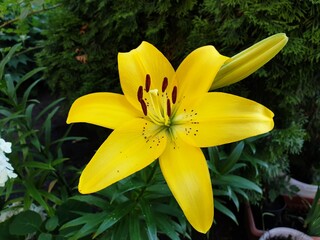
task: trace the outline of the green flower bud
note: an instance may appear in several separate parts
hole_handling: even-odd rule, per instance
[[[265,64],[270,60],[287,44],[288,38],[285,33],[279,33],[266,38],[259,42],[239,53],[232,57],[221,67],[214,80],[210,89],[211,90],[217,89],[240,81],[248,76],[257,70]]]

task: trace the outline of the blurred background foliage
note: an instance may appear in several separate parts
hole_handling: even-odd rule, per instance
[[[145,0],[133,1],[55,0],[3,0],[0,4],[0,59],[4,59],[15,44],[15,51],[6,62],[3,74],[3,83],[0,87],[16,86],[17,96],[22,96],[30,86],[34,86],[28,97],[41,101],[45,98],[59,99],[63,96],[67,100],[56,102],[60,111],[55,110],[56,105],[51,105],[52,109],[64,119],[69,106],[77,97],[91,92],[102,91],[121,92],[117,68],[117,53],[134,49],[144,40],[153,44],[168,58],[175,68],[187,54],[198,47],[209,44],[215,46],[219,52],[227,56],[232,56],[261,40],[276,33],[285,32],[289,38],[289,42],[279,54],[262,68],[241,82],[219,90],[247,97],[265,105],[275,113],[275,129],[268,135],[259,139],[251,139],[228,146],[208,149],[206,153],[213,181],[213,187],[216,194],[216,208],[236,221],[234,214],[224,207],[228,198],[238,209],[240,201],[248,199],[253,202],[259,200],[261,181],[290,170],[296,175],[295,168],[307,178],[305,173],[311,168],[320,173],[318,160],[320,156],[320,110],[320,21],[318,15],[320,11],[320,0],[269,0],[265,1],[253,0],[242,1],[238,0]],[[58,211],[46,222],[54,222],[53,226],[46,227],[42,234],[60,235],[64,231],[70,234],[76,233],[82,237],[93,233],[96,226],[100,226],[107,233],[113,229],[115,236],[121,235],[121,226],[128,223],[136,234],[154,235],[158,232],[171,237],[182,235],[188,238],[190,231],[179,212],[174,212],[171,226],[161,224],[155,227],[150,219],[156,216],[166,219],[165,213],[170,211],[176,207],[167,192],[157,189],[169,205],[159,212],[147,212],[148,218],[138,218],[136,222],[133,214],[147,214],[140,211],[154,201],[153,195],[146,196],[136,206],[133,212],[128,211],[128,218],[119,219],[115,222],[104,223],[102,218],[88,227],[85,223],[92,216],[84,214],[92,209],[103,214],[110,210],[109,206],[104,206],[98,198],[120,206],[141,191],[153,191],[152,186],[145,182],[130,189],[131,185],[126,185],[122,182],[115,186],[119,198],[116,202],[107,190],[98,195],[93,206],[82,207],[83,202],[89,204],[93,200],[84,196],[75,196],[65,202],[57,201]],[[71,213],[63,220],[63,214],[71,205],[75,206],[77,214]],[[138,226],[139,221],[148,225],[150,232],[144,232]],[[44,170],[43,176],[56,177],[51,171]],[[28,131],[41,131],[39,123]],[[26,113],[24,109],[19,108],[16,113]],[[42,67],[40,71],[29,72],[37,67]],[[63,172],[64,167],[61,162],[58,170]],[[127,181],[136,180],[140,173]],[[71,186],[67,186],[71,193],[75,189]],[[0,93],[0,98],[5,99],[5,93]],[[240,186],[234,179],[241,180]],[[9,108],[8,101],[3,107]],[[66,194],[60,198],[66,198],[70,194]],[[29,84],[22,83],[26,78]],[[29,121],[32,116],[25,115]],[[60,141],[67,136],[61,135]],[[43,156],[41,162],[47,162]],[[83,167],[77,161],[76,166]],[[47,94],[49,88],[52,95]],[[90,159],[81,159],[85,162]]]

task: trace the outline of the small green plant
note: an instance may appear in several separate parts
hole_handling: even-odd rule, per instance
[[[261,197],[262,191],[260,187],[259,172],[269,166],[257,156],[255,143],[261,136],[258,137],[254,137],[226,146],[214,147],[208,148],[209,161],[208,162],[211,173],[214,196],[215,196],[215,208],[230,218],[237,223],[235,215],[231,210],[227,208],[225,204],[227,200],[231,200],[239,211],[240,206],[240,202],[244,200],[253,202]]]
[[[65,204],[59,208],[68,210],[63,218],[68,221],[64,221],[60,231],[68,239],[73,240],[85,238],[86,240],[90,236],[97,239],[157,239],[157,236],[166,236],[173,240],[186,239],[190,239],[191,228],[179,207],[173,197],[160,171],[159,164],[156,162],[150,166],[135,174],[97,193],[90,195],[76,195],[70,198]],[[58,215],[60,211],[58,208]]]
[[[15,81],[10,77],[10,73],[6,72],[6,65],[19,47],[19,45],[14,45],[0,63],[0,135],[8,142],[12,143],[12,151],[7,151],[7,155],[12,165],[12,170],[17,176],[8,179],[3,187],[0,187],[1,206],[0,239],[25,239],[25,235],[30,237],[36,234],[41,239],[50,239],[41,237],[48,235],[53,229],[53,220],[57,206],[61,205],[68,196],[72,193],[74,185],[74,176],[76,172],[75,168],[71,166],[67,167],[65,163],[68,159],[63,154],[61,145],[67,141],[81,139],[68,136],[70,128],[65,131],[61,136],[53,137],[53,120],[59,109],[59,105],[63,99],[58,99],[53,101],[47,105],[40,108],[40,102],[36,99],[31,99],[31,94],[34,89],[42,80],[38,75],[44,68],[36,68]],[[29,84],[31,78],[37,78]],[[69,173],[72,169],[73,175]]]
[[[319,236],[320,238],[320,202],[319,204],[320,196],[320,188],[319,185],[314,199],[310,209],[305,220],[305,226],[307,227],[307,231],[309,235],[314,236]]]
[[[97,193],[89,195],[77,195],[68,199],[57,211],[59,216],[60,209],[70,210],[63,212],[65,216],[59,231],[69,239],[79,239],[91,236],[98,239],[104,239],[108,236],[112,239],[154,239],[158,236],[166,236],[172,239],[191,239],[191,228],[172,195],[162,175],[157,162],[152,165],[117,183]],[[257,183],[242,176],[245,169],[250,168],[259,176],[259,168],[266,168],[267,164],[255,156],[256,151],[255,144],[257,136],[228,146],[215,147],[205,150],[209,167],[211,174],[212,184],[215,200],[215,209],[221,212],[237,223],[239,223],[233,211],[229,209],[226,203],[231,200],[239,211],[241,200],[249,201],[253,191],[259,196],[262,191]],[[130,229],[124,232],[123,229]]]

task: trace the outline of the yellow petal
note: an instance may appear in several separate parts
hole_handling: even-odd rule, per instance
[[[165,131],[161,131],[160,127],[152,123],[140,118],[133,120],[126,124],[114,130],[112,134],[108,138],[101,146],[85,168],[81,175],[79,185],[79,191],[84,194],[98,191],[144,168],[158,158],[165,148],[167,140]]]
[[[205,46],[195,50],[188,55],[183,61],[178,68],[175,77],[178,84],[178,100],[183,99],[186,104],[196,101],[201,100],[200,96],[208,92],[214,78],[222,65],[228,58],[222,55],[212,46]]]
[[[274,114],[268,109],[262,105],[250,100],[230,94],[215,92],[206,95],[200,105],[199,105],[194,109],[188,109],[175,118],[177,122],[180,117],[180,124],[174,126],[174,128],[181,138],[188,142],[189,144],[200,147],[204,147],[220,145],[241,140],[246,138],[265,133],[271,130],[274,125],[273,118]]]
[[[120,126],[131,119],[141,116],[142,113],[134,109],[130,103],[126,99],[123,95],[111,93],[93,93],[81,97],[76,100],[72,105],[67,118],[67,123],[84,122],[89,123],[108,128],[114,129],[119,126]]]
[[[129,52],[123,53],[118,53],[118,64],[120,79],[121,86],[124,93],[129,102],[134,105],[137,109],[141,110],[140,104],[137,98],[137,94],[139,86],[145,88],[146,82],[146,75],[149,74],[151,81],[150,89],[161,89],[164,77],[166,77],[171,81],[174,74],[174,70],[172,66],[165,56],[156,48],[148,42],[142,42],[139,47]]]
[[[213,204],[213,197],[210,176],[205,158],[202,152],[199,148],[188,145],[178,138],[175,142],[169,145],[159,159],[161,170],[171,191],[191,225],[199,232],[206,233],[211,227],[213,220],[213,213],[214,209]]]
[[[265,64],[270,60],[287,44],[288,38],[285,33],[280,33],[271,36],[257,43],[234,56],[226,63],[222,66],[214,80],[210,89],[212,90],[226,86],[240,81],[248,76],[257,70]]]

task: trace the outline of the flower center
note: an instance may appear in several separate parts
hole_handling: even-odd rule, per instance
[[[175,86],[171,89],[168,88],[168,78],[164,77],[161,88],[161,93],[158,88],[151,89],[151,77],[147,73],[145,81],[145,86],[139,86],[137,93],[137,97],[139,102],[140,102],[141,108],[145,116],[146,116],[153,122],[158,125],[171,126],[171,121],[173,106],[176,102],[177,98],[177,86]],[[171,91],[171,94],[167,93]]]

